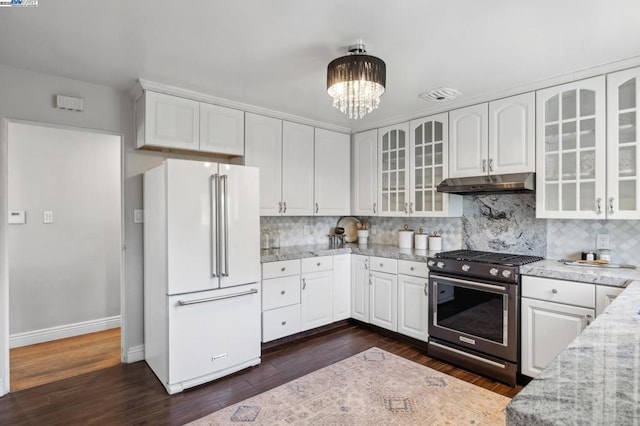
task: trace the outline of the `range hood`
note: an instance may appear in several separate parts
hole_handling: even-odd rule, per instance
[[[459,178],[449,178],[442,181],[436,188],[438,192],[452,193],[457,194],[486,193],[521,192],[535,190],[535,173],[517,173],[513,174],[493,175],[487,175]]]

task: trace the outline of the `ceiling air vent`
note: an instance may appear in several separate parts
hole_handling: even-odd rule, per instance
[[[450,100],[454,99],[462,93],[455,89],[445,87],[441,87],[420,94],[418,97],[424,100],[429,101],[433,101],[438,102]]]

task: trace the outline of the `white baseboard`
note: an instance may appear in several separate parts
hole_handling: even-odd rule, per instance
[[[145,358],[144,349],[144,345],[139,345],[129,348],[129,349],[126,354],[126,357],[125,362],[128,363],[132,363],[144,360]]]
[[[13,348],[35,344],[70,337],[116,328],[121,326],[121,315],[82,322],[60,326],[37,330],[10,335],[9,343],[11,348]]]
[[[7,392],[7,391],[4,384],[4,378],[0,377],[0,397],[6,394]]]

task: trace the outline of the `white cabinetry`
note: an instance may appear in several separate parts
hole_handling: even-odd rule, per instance
[[[200,114],[199,149],[200,151],[238,156],[244,155],[244,112],[242,111],[200,102],[199,110]]]
[[[300,332],[300,260],[289,260],[285,261],[266,263],[262,265],[262,342],[266,342]]]
[[[462,177],[486,175],[531,172],[535,171],[535,94],[531,92],[482,104],[454,110],[449,112],[451,134],[450,169],[449,176],[454,177]]]
[[[435,191],[437,186],[444,178],[449,176],[448,166],[449,162],[448,151],[449,144],[448,133],[448,114],[443,113],[410,122],[409,165],[409,184],[408,188],[409,212],[410,216],[460,216],[462,212],[462,197],[458,195],[452,195]]]
[[[148,146],[162,148],[170,148],[190,150],[199,150],[199,102],[192,100],[150,91],[145,91],[136,103],[137,148]]]
[[[244,112],[229,108],[147,90],[136,102],[135,108],[137,133],[137,148],[144,147],[196,151],[234,156],[244,156]]]
[[[352,214],[363,216],[377,216],[377,156],[378,152],[377,143],[377,130],[371,130],[366,132],[355,134],[354,138],[352,155]]]
[[[579,335],[595,316],[595,286],[590,284],[527,276],[522,276],[521,345],[522,360],[521,365],[521,373],[530,377],[535,377],[570,343]]]
[[[326,216],[333,215],[337,216],[350,214],[350,167],[351,163],[350,156],[350,139],[349,135],[322,129],[315,129],[315,163],[314,184],[315,203],[313,213],[320,216]]]
[[[314,140],[313,127],[284,121],[283,125],[282,146],[282,215],[309,216],[313,215],[314,185]]]
[[[351,254],[333,255],[333,322],[346,319],[350,317],[351,307]]]
[[[608,219],[638,219],[640,215],[640,142],[638,128],[640,121],[640,67],[607,75],[607,188],[606,215]]]
[[[408,171],[409,163],[408,154],[409,139],[408,134],[410,124],[407,122],[379,129],[378,136],[378,216],[409,216],[409,200],[407,196],[407,189],[409,185],[409,176]]]
[[[351,255],[351,317],[366,323],[369,323],[369,293],[370,287],[369,260],[369,256],[355,255]]]
[[[600,76],[538,91],[536,108],[537,128],[536,161],[537,165],[536,182],[536,216],[542,218],[561,218],[604,219],[606,214],[606,191],[605,89],[605,76]]]
[[[397,332],[397,298],[398,294],[397,285],[397,260],[377,257],[370,257],[371,265],[370,277],[371,279],[371,284],[369,296],[370,308],[370,323],[392,331]]]
[[[450,177],[456,177],[479,176],[487,173],[488,133],[488,105],[484,103],[455,110],[449,111],[450,135]]]
[[[600,315],[606,308],[624,289],[619,287],[615,287],[600,285],[596,285],[596,299],[595,303],[596,309],[596,315]]]
[[[301,331],[307,330],[331,323],[333,320],[333,265],[331,256],[324,256],[311,258],[302,259],[301,302]]]
[[[400,260],[398,262],[398,332],[423,341],[427,341],[428,337],[428,270],[425,262],[416,262]]]

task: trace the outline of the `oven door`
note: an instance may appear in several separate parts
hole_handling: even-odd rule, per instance
[[[518,298],[518,286],[514,284],[494,283],[483,281],[473,281],[455,277],[430,274],[429,283],[429,336],[510,361],[517,362]]]

